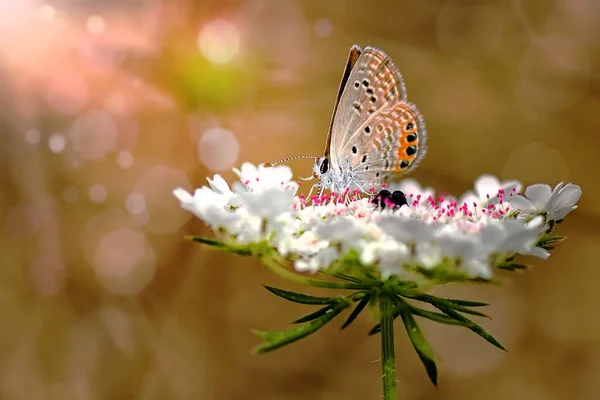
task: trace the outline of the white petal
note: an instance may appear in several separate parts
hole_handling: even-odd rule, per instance
[[[552,201],[549,207],[552,209],[558,208],[569,207],[574,206],[580,199],[582,195],[582,190],[580,186],[569,183],[561,189]]]
[[[492,272],[490,267],[488,263],[483,261],[479,259],[468,259],[462,261],[462,266],[467,272],[471,277],[477,278],[490,279],[492,276]]]
[[[550,255],[550,253],[546,250],[540,247],[534,246],[533,246],[530,251],[529,254],[536,257],[543,259],[548,259]]]
[[[492,175],[481,175],[475,182],[475,190],[477,194],[480,199],[484,199],[488,196],[493,197],[497,196],[499,190],[501,186],[498,178]]]
[[[525,190],[525,197],[529,199],[534,205],[539,212],[547,211],[546,208],[550,199],[552,192],[552,190],[550,186],[546,184],[535,184],[528,186]]]
[[[511,207],[518,210],[522,211],[526,213],[536,213],[537,211],[535,206],[530,200],[525,197],[521,195],[514,195],[510,200]]]
[[[551,210],[548,214],[548,219],[550,220],[554,220],[554,221],[563,219],[564,217],[577,208],[577,206],[569,206]]]
[[[216,192],[220,194],[233,194],[230,189],[229,186],[225,180],[219,175],[215,175],[211,181],[211,179],[207,179],[208,182],[211,188]]]
[[[421,243],[417,243],[416,248],[416,261],[423,267],[427,269],[433,268],[441,263],[441,252],[439,248],[433,244],[428,242]]]
[[[177,187],[177,188],[173,190],[173,195],[183,204],[192,204],[193,202],[193,196],[188,192],[184,189],[180,187]]]
[[[371,242],[364,246],[360,256],[361,263],[365,265],[371,265],[375,263],[377,259],[377,247],[376,242]]]

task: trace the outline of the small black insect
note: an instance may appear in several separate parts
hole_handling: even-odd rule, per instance
[[[404,205],[408,205],[405,194],[401,191],[397,190],[392,193],[386,189],[382,189],[371,201],[371,203],[376,205],[382,209],[386,209],[386,206],[393,206],[393,209],[396,210],[400,209]]]

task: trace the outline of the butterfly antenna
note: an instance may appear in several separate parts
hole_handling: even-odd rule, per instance
[[[264,167],[272,167],[281,163],[292,160],[304,158],[310,158],[315,159],[319,158],[315,156],[301,155],[299,156],[295,156],[282,159],[274,162],[268,163],[263,164]]]

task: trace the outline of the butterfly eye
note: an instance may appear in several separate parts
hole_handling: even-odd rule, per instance
[[[320,172],[321,174],[325,174],[328,171],[329,167],[329,160],[326,158],[325,158],[322,163],[320,167]]]

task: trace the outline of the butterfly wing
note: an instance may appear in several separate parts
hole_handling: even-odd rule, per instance
[[[360,187],[366,190],[390,179],[393,180],[415,168],[422,159],[426,153],[426,127],[422,116],[415,105],[405,101],[400,101],[384,109],[379,110],[369,121],[369,133],[363,129],[361,134],[354,136],[348,144],[349,148],[343,151],[350,153],[349,167],[353,172],[354,182]]]
[[[353,171],[355,184],[364,189],[378,184],[388,179],[394,179],[416,167],[426,153],[426,127],[423,118],[415,105],[406,101],[406,91],[401,74],[391,60],[383,51],[368,46],[358,58],[347,79],[334,114],[331,129],[331,163]]]
[[[332,131],[334,123],[336,113],[339,108],[341,98],[347,83],[349,77],[358,59],[362,52],[362,49],[357,45],[353,45],[350,50],[346,66],[343,73],[331,118],[327,136],[326,141],[326,147],[324,152],[324,156],[330,158],[330,150]]]
[[[401,100],[406,100],[406,90],[401,75],[387,54],[380,50],[372,47],[367,47],[359,56],[354,64],[350,73],[346,79],[333,116],[330,131],[330,156],[332,164],[337,165],[340,156],[343,152],[346,145],[352,141],[377,114],[377,112]]]

